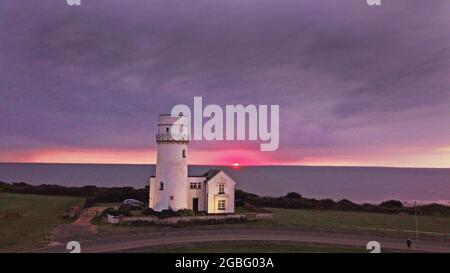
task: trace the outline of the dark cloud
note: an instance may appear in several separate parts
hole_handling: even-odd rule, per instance
[[[26,1],[22,0],[3,0],[0,4],[0,94],[2,98],[0,113],[0,148],[14,150],[60,146],[108,148],[137,148],[153,146],[153,129],[157,115],[179,103],[192,104],[193,95],[202,95],[206,103],[229,104],[281,104],[281,154],[294,158],[302,149],[314,156],[314,149],[325,149],[325,154],[358,146],[361,153],[369,152],[374,144],[389,147],[402,144],[406,135],[410,146],[420,144],[431,138],[436,145],[443,145],[448,138],[450,128],[446,125],[450,111],[450,35],[450,2],[442,0],[429,1],[409,0],[386,1],[382,7],[368,7],[363,0],[336,1],[329,3],[325,1],[264,0],[252,1],[163,0],[155,1],[84,0],[81,7],[68,7],[63,0]]]

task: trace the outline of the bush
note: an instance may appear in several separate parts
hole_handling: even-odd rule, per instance
[[[176,212],[177,216],[184,217],[195,216],[195,212],[191,210],[187,209],[182,209],[184,210],[179,210]]]
[[[395,200],[388,200],[390,201],[381,202],[379,206],[381,207],[390,208],[403,208],[403,206],[402,202]]]
[[[174,211],[170,209],[164,210],[160,212],[154,210],[150,208],[146,208],[142,211],[142,215],[155,216],[159,217],[160,218],[179,217],[184,217],[195,216],[196,214],[194,211],[187,209],[180,210],[176,211]]]
[[[450,207],[437,204],[434,203],[432,204],[420,206],[417,207],[417,213],[421,215],[426,215],[445,216],[450,216]],[[414,210],[414,208],[411,208],[411,210]]]
[[[113,208],[108,208],[104,210],[103,209],[102,216],[105,216],[109,214],[109,215],[118,216],[118,211]]]
[[[340,201],[336,204],[343,210],[355,210],[359,209],[359,205],[356,204],[346,199],[344,199]]]
[[[131,216],[131,211],[137,210],[133,207],[125,204],[123,205],[121,205],[117,210],[113,208],[108,208],[103,211],[102,216],[104,216],[108,214],[114,216]]]
[[[47,185],[45,184],[37,186],[30,185],[24,182],[8,184],[9,183],[0,182],[0,191],[4,192],[28,194],[51,195],[86,197],[92,198],[87,205],[97,202],[121,202],[126,199],[135,199],[145,203],[148,201],[148,187],[141,189],[135,189],[131,187],[116,187],[108,188],[92,186],[74,187],[68,187],[57,185]]]
[[[258,198],[259,196],[255,194],[250,193],[237,189],[235,191],[235,198],[236,200],[240,200],[244,201],[249,199],[250,198]]]
[[[178,216],[177,212],[173,211],[170,207],[169,209],[162,210],[159,214],[158,217],[163,218],[168,218]]]
[[[157,211],[156,213],[153,209],[149,208],[146,208],[142,210],[142,215],[155,215],[156,217],[157,213]]]
[[[247,207],[246,203],[259,207],[267,207],[297,209],[337,210],[344,211],[370,212],[381,213],[397,213],[404,212],[409,213],[414,212],[414,208],[408,207],[404,207],[400,201],[392,200],[384,202],[379,205],[370,204],[366,203],[361,205],[346,199],[336,202],[330,199],[325,199],[319,200],[311,198],[306,198],[297,193],[292,192],[282,197],[261,197],[240,191],[241,200],[237,200],[235,204],[237,206],[241,206],[243,205]],[[419,206],[418,209],[419,213],[423,215],[433,215],[450,216],[450,207],[447,207],[433,204],[431,205]]]
[[[129,212],[137,210],[134,206],[131,206],[126,204],[122,204],[117,211],[119,215],[130,216],[131,216],[131,213]]]
[[[292,192],[288,193],[285,197],[289,199],[301,199],[302,197],[301,195],[295,192]]]

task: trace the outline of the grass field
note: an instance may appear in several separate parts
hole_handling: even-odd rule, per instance
[[[387,229],[409,231],[415,231],[416,224],[414,215],[402,216],[394,214],[369,213],[355,212],[333,211],[302,210],[296,209],[290,209],[270,208],[274,215],[274,221],[254,224],[268,225],[280,227],[301,228],[305,228],[312,229],[316,228],[329,229],[366,229]],[[442,233],[450,233],[450,217],[418,216],[418,231]]]
[[[66,208],[76,204],[82,205],[84,198],[53,196],[48,196],[21,194],[0,193],[0,250],[14,250],[32,247],[36,247],[41,245],[40,241],[44,240],[56,225],[65,222],[62,216]],[[21,217],[5,220],[4,218],[7,213],[19,213]]]
[[[326,245],[310,244],[288,244],[266,243],[207,243],[209,244],[204,244],[176,247],[171,247],[160,249],[143,249],[133,251],[135,252],[160,253],[366,253],[366,250],[362,249],[347,247],[339,247]]]
[[[266,208],[273,212],[274,217],[272,221],[259,221],[242,224],[208,225],[197,225],[195,229],[223,229],[254,227],[252,228],[295,229],[317,230],[317,229],[365,232],[384,232],[395,233],[400,232],[409,236],[415,236],[415,215],[400,216],[396,214],[367,213],[359,212],[333,211],[306,210],[297,209]],[[443,236],[443,233],[450,234],[450,217],[418,216],[418,226],[419,232],[424,232],[426,235]],[[98,228],[99,232],[104,234],[128,232],[130,229],[135,232],[158,231],[162,227],[154,226],[133,226],[111,225],[100,225]],[[243,213],[248,211],[238,206],[236,213]],[[426,234],[427,233],[439,233],[437,234]]]

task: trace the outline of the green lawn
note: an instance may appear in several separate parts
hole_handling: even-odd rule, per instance
[[[209,243],[207,244],[203,244],[179,247],[172,247],[156,249],[146,249],[136,250],[136,252],[145,252],[168,253],[366,253],[368,250],[348,247],[342,247],[313,244],[293,244],[261,243]]]
[[[379,231],[382,232],[396,232],[400,231],[405,234],[409,234],[414,237],[415,229],[415,215],[400,216],[396,214],[367,213],[361,212],[308,210],[298,209],[266,208],[273,212],[273,221],[259,221],[242,224],[210,225],[199,225],[194,228],[198,230],[202,229],[239,228],[253,227],[281,229],[285,228],[290,229],[306,229],[310,230],[319,229],[328,229],[348,231],[369,232]],[[442,236],[444,232],[450,234],[450,217],[422,216],[418,216],[418,226],[419,232],[431,233],[426,235]],[[138,231],[156,231],[161,229],[161,227],[155,226],[132,226],[110,225],[99,225],[98,229],[100,233],[117,233],[128,232],[129,230]],[[249,212],[245,208],[237,207],[235,213],[242,213]]]
[[[66,208],[77,204],[82,206],[84,198],[55,196],[32,195],[24,194],[0,193],[0,250],[13,250],[41,246],[40,241],[44,240],[56,225],[65,222],[62,216]],[[19,213],[21,217],[12,219],[5,220],[4,217],[7,213]]]
[[[272,222],[256,223],[257,224],[269,225],[278,227],[303,228],[342,229],[385,229],[414,231],[416,226],[414,215],[402,216],[394,214],[369,213],[357,212],[331,211],[306,210],[291,209],[269,208],[274,214],[274,218]],[[450,233],[450,217],[418,216],[418,231],[442,233]]]

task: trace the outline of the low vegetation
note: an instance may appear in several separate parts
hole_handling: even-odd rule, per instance
[[[236,192],[236,206],[245,206],[248,204],[259,207],[297,209],[322,210],[346,211],[359,212],[369,212],[380,213],[397,214],[401,213],[408,214],[415,214],[415,207],[404,207],[401,201],[394,200],[390,200],[377,205],[373,204],[357,204],[345,199],[336,202],[336,201],[329,199],[324,199],[320,200],[311,198],[306,198],[297,193],[289,193],[282,197],[261,197],[257,195],[238,190]],[[450,207],[437,204],[430,204],[417,206],[416,210],[419,215],[450,217]]]
[[[407,233],[414,238],[416,229],[416,219],[414,215],[404,215],[380,213],[355,212],[351,211],[317,210],[290,209],[278,208],[269,208],[273,213],[273,220],[265,222],[255,222],[254,225],[259,225],[267,228],[271,227],[275,228],[312,229],[339,230],[364,231],[384,231],[392,233],[400,232],[405,235]],[[450,234],[450,217],[443,217],[418,215],[417,219],[417,228],[420,236],[427,233],[443,233]],[[440,237],[444,235],[434,234]]]
[[[358,204],[346,199],[336,201],[329,199],[324,199],[320,200],[311,198],[307,198],[297,193],[290,193],[281,197],[261,197],[257,195],[240,190],[236,190],[236,207],[253,207],[254,209],[261,208],[275,208],[298,209],[315,210],[338,211],[363,212],[385,213],[392,214],[415,214],[415,207],[404,207],[401,201],[394,200],[385,201],[379,204]],[[96,203],[119,203],[126,199],[130,198],[138,200],[142,202],[147,202],[148,196],[148,187],[141,189],[135,189],[131,187],[114,187],[110,188],[93,186],[75,187],[68,187],[56,185],[46,185],[34,186],[23,182],[11,184],[0,182],[0,192],[18,193],[25,194],[54,195],[81,197],[85,198],[85,207],[89,207]],[[424,216],[433,216],[450,217],[450,207],[437,204],[430,204],[417,206],[417,214]],[[147,209],[142,212],[143,215],[153,215],[161,218],[165,218],[175,216],[187,216],[194,215],[192,211],[173,212],[169,210],[161,212],[157,212]],[[128,215],[129,210],[125,208],[121,208],[111,213],[115,215]]]
[[[91,186],[77,187],[69,187],[57,185],[43,185],[35,186],[22,182],[9,184],[0,181],[0,192],[4,192],[26,194],[46,195],[57,196],[62,196],[85,197],[85,202],[84,207],[90,207],[97,203],[119,203],[126,199],[135,199],[144,202],[148,202],[148,187],[143,189],[136,189],[132,187],[111,187],[111,188]]]
[[[105,209],[101,215],[93,219],[93,223],[99,224],[106,219],[107,215],[118,216],[153,216],[159,219],[154,221],[147,221],[136,219],[132,221],[125,221],[121,223],[121,225],[130,226],[146,226],[177,227],[181,227],[203,225],[219,225],[228,224],[245,223],[249,222],[245,217],[237,218],[228,218],[220,217],[212,218],[206,217],[196,218],[192,218],[192,216],[206,216],[205,212],[197,212],[187,209],[175,211],[169,209],[158,212],[148,208],[142,210],[128,205],[121,205],[118,209],[112,208]],[[173,217],[180,217],[178,218],[188,217],[185,219],[179,219],[176,221],[159,221],[165,219],[171,218]]]
[[[134,226],[132,227],[141,226],[148,226],[165,227],[180,228],[184,227],[213,226],[220,226],[234,224],[244,224],[250,222],[245,218],[222,218],[218,217],[216,218],[192,219],[180,220],[176,222],[168,222],[164,223],[158,222],[152,222],[139,220],[131,221],[127,221],[121,224],[125,226]]]
[[[84,198],[74,197],[50,196],[23,194],[0,193],[0,250],[14,250],[42,246],[47,242],[54,227],[67,221],[63,217],[65,210],[71,206],[82,205]]]

